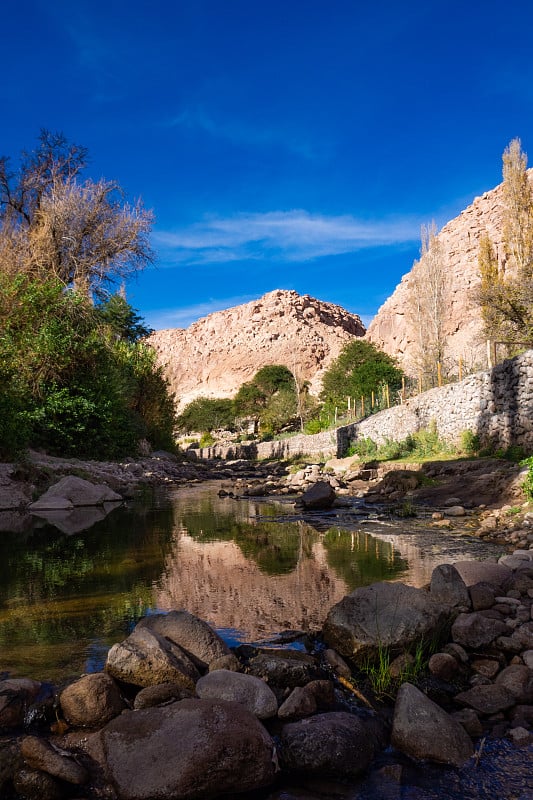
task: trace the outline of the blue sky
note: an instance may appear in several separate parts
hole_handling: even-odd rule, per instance
[[[494,0],[404,2],[344,0],[106,0],[28,0],[23,4],[5,4],[0,31],[3,73],[0,85],[0,153],[13,156],[33,146],[41,127],[60,132],[90,150],[89,177],[117,179],[131,200],[139,196],[157,217],[152,236],[158,262],[128,284],[128,298],[154,328],[183,326],[210,312],[253,299],[276,288],[291,289],[340,304],[369,321],[419,254],[420,226],[435,220],[439,228],[501,179],[501,152],[516,135],[533,154],[533,5],[527,0],[505,3]]]

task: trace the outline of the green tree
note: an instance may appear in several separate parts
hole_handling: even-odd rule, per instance
[[[361,339],[356,339],[345,345],[337,359],[333,361],[323,376],[321,398],[327,410],[331,410],[335,408],[346,409],[348,397],[358,400],[362,397],[370,398],[373,391],[377,395],[381,387],[388,383],[391,393],[401,387],[403,374],[396,364],[395,360],[369,342]]]
[[[257,372],[251,381],[242,385],[234,398],[235,414],[240,417],[251,417],[260,423],[260,427],[263,433],[273,434],[295,421],[298,413],[298,399],[296,382],[293,374],[285,365],[266,365]]]
[[[204,433],[222,429],[233,430],[235,423],[235,415],[234,404],[231,399],[199,397],[189,403],[176,419],[176,428],[183,433],[197,432]]]
[[[533,345],[533,189],[527,173],[527,155],[522,151],[520,139],[513,139],[503,153],[503,212],[502,216],[503,230],[503,253],[497,258],[494,246],[487,234],[481,238],[478,260],[480,271],[480,285],[477,296],[482,312],[486,338],[507,341],[511,353],[516,346]]]

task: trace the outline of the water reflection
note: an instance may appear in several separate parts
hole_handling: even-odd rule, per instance
[[[250,500],[241,502],[219,498],[215,486],[159,493],[131,508],[121,507],[83,532],[67,534],[48,524],[0,535],[0,671],[52,680],[101,668],[108,646],[125,637],[139,617],[151,610],[185,607],[231,635],[232,640],[256,641],[287,629],[319,630],[329,608],[355,587],[384,579],[399,579],[418,586],[426,582],[435,564],[458,558],[471,551],[474,544],[441,534],[405,532],[399,525],[368,530],[352,518],[353,531],[336,526],[323,531],[301,519],[290,523],[290,507]]]

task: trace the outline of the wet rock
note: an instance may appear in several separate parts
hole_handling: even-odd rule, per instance
[[[401,686],[395,703],[391,740],[394,747],[408,755],[456,766],[460,766],[474,754],[473,745],[463,726],[411,684],[406,683]]]
[[[186,689],[194,690],[195,684],[200,676],[194,664],[179,647],[146,628],[137,626],[130,636],[122,642],[113,646],[108,653],[105,670],[118,680],[137,686],[144,687],[167,682],[172,682]]]
[[[235,672],[241,671],[242,667],[241,663],[237,657],[232,653],[215,659],[209,663],[209,672],[223,669]]]
[[[329,648],[324,651],[324,661],[334,670],[334,672],[343,677],[349,679],[351,676],[351,670],[345,661],[335,650]]]
[[[76,506],[98,506],[108,502],[122,501],[122,497],[107,486],[102,484],[95,484],[75,476],[66,476],[55,484],[36,501],[29,506],[30,511],[35,512],[41,510],[64,509],[72,508]]]
[[[279,689],[293,688],[297,686],[303,686],[317,677],[317,670],[315,660],[306,654],[295,650],[275,650],[268,652],[263,651],[250,660],[248,668],[249,673],[266,681],[275,692]]]
[[[321,774],[347,778],[359,775],[366,770],[373,758],[376,750],[376,742],[372,733],[360,719],[354,715],[343,712],[333,712],[316,715],[297,722],[284,725],[281,732],[281,761],[287,769],[302,771],[311,774]]]
[[[184,700],[169,706],[126,713],[110,722],[101,732],[107,771],[121,800],[153,800],[157,798],[171,797],[204,800],[224,794],[255,790],[271,783],[276,775],[275,749],[272,739],[258,720],[239,704],[216,700]]]
[[[464,613],[459,615],[452,626],[451,632],[453,641],[467,648],[474,649],[491,643],[499,636],[504,635],[511,632],[505,623],[497,619],[491,619],[481,615],[478,611],[473,613]]]
[[[55,778],[76,785],[82,785],[88,781],[89,776],[86,770],[71,757],[58,752],[48,741],[31,736],[23,739],[21,743],[21,753],[26,763],[31,769],[43,771]]]
[[[156,614],[145,617],[138,623],[137,628],[146,628],[172,641],[185,651],[201,670],[205,670],[213,660],[232,654],[230,649],[216,632],[204,621],[184,609],[170,612],[166,614]]]
[[[462,705],[466,705],[485,715],[492,715],[510,708],[515,704],[515,700],[513,696],[505,687],[491,684],[476,686],[455,696],[455,701]]]
[[[431,577],[430,590],[431,598],[436,602],[453,607],[457,606],[469,609],[471,605],[470,596],[467,587],[456,568],[450,564],[443,564],[434,569]]]
[[[515,699],[515,703],[526,704],[533,702],[533,671],[526,666],[517,664],[509,666],[502,670],[497,677],[495,682],[497,686],[505,687]]]
[[[318,481],[304,492],[299,501],[304,508],[308,510],[321,510],[331,508],[336,497],[335,491],[328,481]]]
[[[226,670],[217,670],[206,675],[197,682],[196,691],[200,699],[217,699],[236,702],[243,706],[259,719],[265,719],[275,716],[278,710],[278,704],[275,695],[263,680],[252,675],[233,672]]]
[[[14,788],[19,795],[27,800],[61,800],[64,796],[62,788],[58,781],[48,774],[38,770],[22,769],[15,775],[14,782]]]
[[[317,703],[313,692],[308,689],[311,683],[304,687],[296,687],[280,707],[278,711],[278,717],[281,719],[300,719],[314,714],[317,710]]]
[[[0,797],[8,796],[5,787],[12,781],[15,774],[22,766],[22,761],[17,743],[12,739],[0,739]]]
[[[193,697],[193,693],[189,690],[181,687],[173,683],[167,682],[168,683],[159,684],[141,689],[137,694],[134,701],[134,709],[139,710],[169,703]]]
[[[315,698],[318,708],[323,709],[327,708],[334,704],[335,698],[334,685],[332,681],[326,680],[314,680],[307,684],[304,688]]]
[[[41,689],[41,683],[25,678],[19,679],[8,679],[0,682],[0,728],[8,728],[21,726],[24,722],[25,715],[28,708],[38,695]]]
[[[447,617],[447,611],[439,604],[434,602],[428,592],[398,583],[381,582],[357,589],[345,597],[330,610],[323,627],[323,634],[325,641],[343,655],[359,662],[368,657],[375,657],[383,647],[403,650],[418,640],[428,637],[443,624]]]
[[[125,705],[117,685],[110,675],[103,673],[94,673],[84,676],[66,688],[60,695],[60,704],[65,718],[71,725],[85,727],[97,727],[103,725],[115,716],[121,713]]]

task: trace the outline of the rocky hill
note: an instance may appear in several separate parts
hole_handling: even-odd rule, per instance
[[[446,341],[448,358],[456,363],[461,356],[467,369],[486,366],[486,345],[483,340],[480,311],[474,299],[475,290],[479,284],[478,250],[481,236],[487,232],[495,244],[499,259],[503,257],[502,207],[503,193],[501,185],[477,198],[457,217],[446,224],[437,236],[449,278],[449,294],[444,313]],[[367,337],[388,353],[396,357],[407,371],[416,374],[416,332],[409,311],[412,302],[414,275],[413,270],[404,276],[394,292],[379,310],[369,327]],[[424,271],[427,267],[427,256],[423,256],[416,269]],[[533,170],[528,176],[533,179]]]
[[[323,371],[339,354],[345,343],[366,333],[359,317],[334,304],[323,302],[306,295],[302,296],[293,291],[275,290],[255,301],[209,315],[195,322],[188,329],[168,329],[155,332],[148,341],[155,348],[181,409],[198,396],[229,398],[233,396],[244,382],[249,381],[262,366],[281,363],[297,373],[299,381],[310,381],[312,392],[318,392]]]

